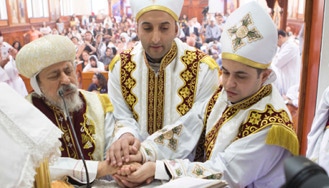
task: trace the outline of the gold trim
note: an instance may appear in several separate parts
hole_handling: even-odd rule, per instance
[[[222,91],[223,87],[221,86],[219,86],[219,87],[213,95],[209,101],[206,108],[204,121],[203,125],[203,130],[198,142],[196,149],[196,152],[194,161],[203,162],[204,162],[205,158],[205,154],[204,152],[205,148],[206,132],[206,127],[208,118],[218,98]]]
[[[45,158],[44,161],[40,162],[40,166],[36,168],[36,173],[35,177],[34,188],[50,188],[51,186],[50,174],[49,169],[49,163],[47,158]]]
[[[242,101],[229,107],[227,106],[223,113],[221,117],[207,134],[206,136],[205,147],[206,153],[205,153],[207,161],[209,159],[212,153],[213,148],[218,135],[219,131],[224,124],[230,120],[237,114],[238,114],[240,110],[243,110],[248,108],[253,105],[259,101],[263,98],[271,94],[272,90],[272,85],[266,85],[261,88],[258,92],[249,98]],[[238,137],[238,135],[236,139],[240,138]]]
[[[207,64],[210,68],[211,70],[218,69],[219,69],[219,65],[217,63],[212,57],[208,56],[204,56],[200,61]]]
[[[120,55],[118,54],[114,56],[114,57],[109,64],[109,68],[108,66],[110,72],[111,71],[112,71],[114,67],[114,66],[120,59]]]
[[[265,69],[269,67],[271,64],[272,63],[265,64],[257,62],[241,56],[239,55],[226,52],[223,52],[222,55],[222,59],[226,59],[236,61],[249,66],[252,67],[261,69]]]
[[[141,16],[145,13],[151,11],[158,10],[166,12],[172,16],[175,20],[176,21],[178,21],[178,15],[170,9],[164,6],[158,5],[152,5],[147,7],[146,7],[140,10],[136,15],[136,21],[137,19],[137,22],[140,17]]]
[[[132,92],[132,89],[136,86],[137,82],[135,78],[132,75],[136,68],[137,67],[136,62],[133,62],[131,53],[132,49],[131,49],[123,51],[120,55],[121,61],[120,77],[121,83],[121,91],[126,103],[133,114],[134,118],[137,122],[139,118],[137,113],[134,109],[134,107],[137,103],[138,99],[136,95]]]

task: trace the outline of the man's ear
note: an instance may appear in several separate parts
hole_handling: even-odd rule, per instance
[[[273,70],[269,69],[265,69],[264,71],[263,69],[262,78],[262,83],[264,83],[269,77]]]
[[[176,24],[175,29],[175,33],[177,37],[178,33],[180,27],[178,22],[176,22],[175,26]]]

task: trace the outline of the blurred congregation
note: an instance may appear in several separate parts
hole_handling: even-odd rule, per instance
[[[79,87],[83,89],[93,90],[107,92],[105,82],[98,79],[107,79],[107,73],[109,65],[116,55],[125,50],[130,48],[136,44],[139,40],[136,33],[136,24],[131,12],[129,2],[124,0],[118,1],[113,0],[107,1],[73,1],[53,2],[43,1],[41,5],[36,2],[12,1],[3,1],[2,8],[7,7],[7,9],[1,11],[0,24],[0,30],[2,34],[4,42],[12,46],[18,51],[26,44],[40,37],[48,35],[64,35],[71,39],[76,47],[76,66],[79,83]],[[246,1],[202,1],[185,1],[181,15],[179,19],[180,30],[177,37],[188,44],[197,48],[210,55],[221,66],[221,48],[220,39],[227,16],[241,4],[248,2]],[[286,60],[286,62],[277,62],[279,74],[282,69],[285,69],[280,83],[276,83],[282,88],[280,90],[284,97],[290,87],[294,86],[293,93],[290,97],[294,102],[294,107],[298,106],[297,103],[296,91],[298,80],[298,67],[300,63],[298,59],[301,47],[297,50],[297,46],[302,44],[302,35],[303,17],[304,1],[267,1],[263,0],[258,2],[271,14],[273,20],[277,20],[277,26],[281,33],[283,40],[289,39],[289,43],[292,44],[292,50],[287,52],[282,52],[281,54],[287,53],[293,63],[285,57],[279,56],[278,61]],[[23,77],[27,88],[28,93],[32,90],[29,84],[29,80]],[[290,67],[294,67],[292,73],[289,68],[283,68],[288,62]],[[287,75],[295,78],[291,82]],[[298,10],[290,8],[298,6]],[[44,8],[48,7],[49,12]],[[101,73],[97,75],[92,73]],[[288,81],[288,84],[282,84]]]

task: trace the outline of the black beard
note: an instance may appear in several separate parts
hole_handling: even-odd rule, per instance
[[[160,59],[155,59],[151,57],[146,53],[145,52],[146,56],[146,57],[148,61],[148,62],[155,63],[161,63],[162,58]]]

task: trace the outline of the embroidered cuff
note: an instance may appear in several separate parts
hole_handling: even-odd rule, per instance
[[[170,177],[166,169],[164,162],[162,161],[157,160],[156,163],[155,176],[154,178],[158,180],[169,180],[170,178]]]
[[[156,159],[156,157],[151,148],[149,148],[143,144],[142,144],[140,148],[140,153],[141,151],[143,163],[150,161],[155,161]]]

